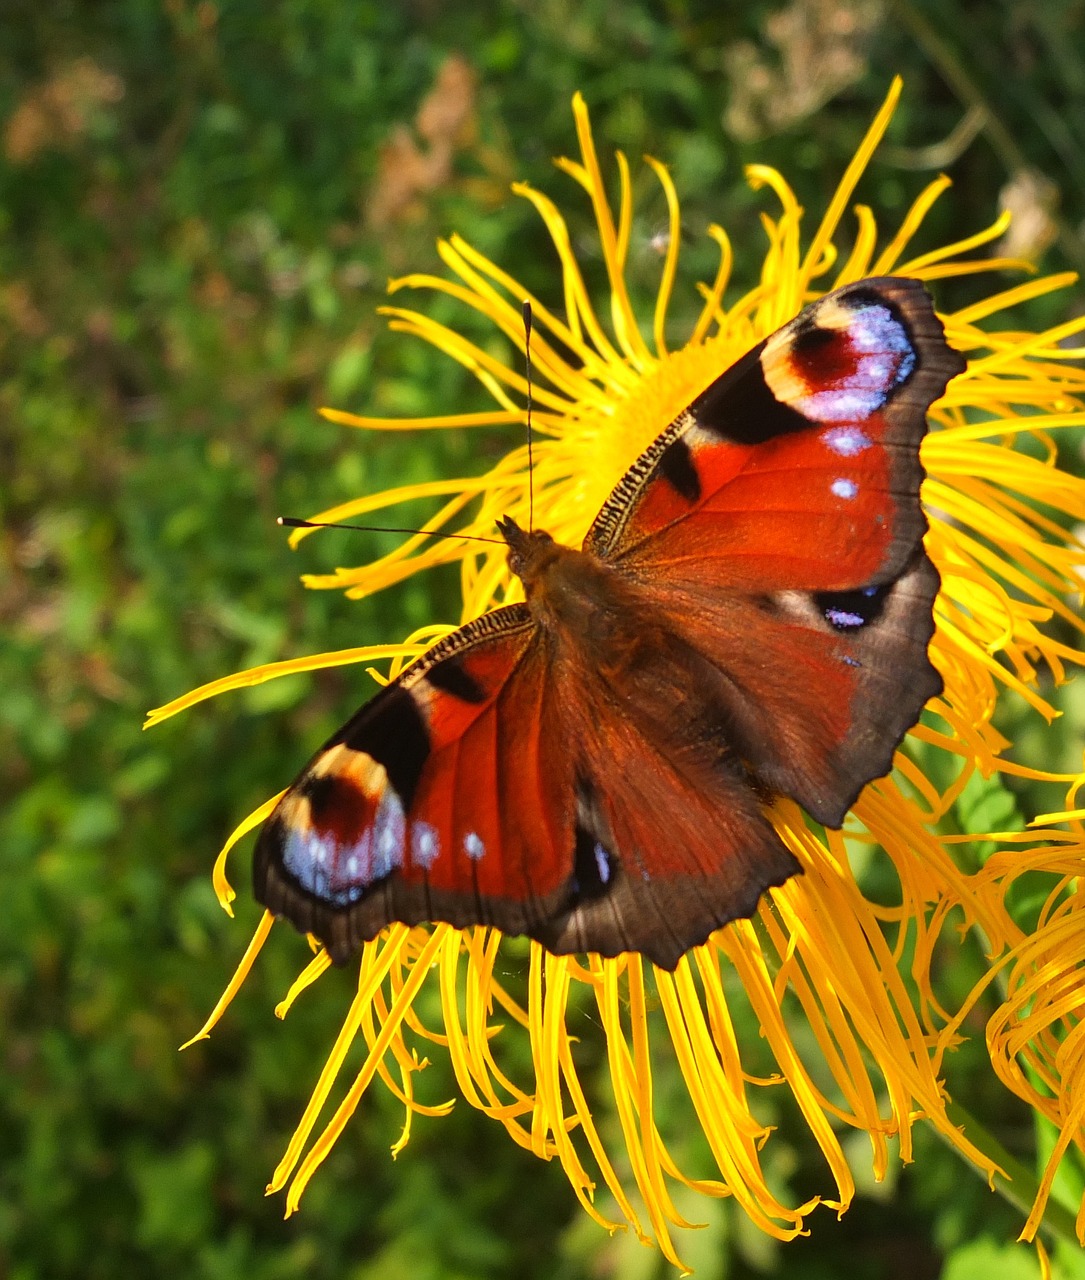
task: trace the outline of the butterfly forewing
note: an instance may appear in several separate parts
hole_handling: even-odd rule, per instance
[[[547,705],[551,687],[543,643],[524,606],[512,606],[484,616],[444,641],[367,704],[318,753],[289,790],[261,832],[255,855],[254,892],[265,905],[323,941],[334,959],[341,960],[392,921],[446,920],[456,925],[492,924],[511,934],[531,934],[568,900],[575,801],[572,769],[558,720]]]
[[[861,282],[826,296],[740,360],[698,396],[630,469],[603,506],[585,540],[585,548],[616,563],[633,558],[644,543],[654,569],[669,563],[694,566],[709,556],[718,586],[750,590],[843,590],[893,578],[909,561],[927,526],[918,501],[923,472],[918,456],[929,407],[965,364],[947,345],[927,294],[917,281],[891,278]]]

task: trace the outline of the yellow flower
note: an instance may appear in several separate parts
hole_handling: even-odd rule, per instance
[[[615,960],[554,956],[531,944],[526,1000],[514,996],[495,931],[394,925],[362,950],[357,993],[310,1102],[269,1189],[286,1187],[289,1212],[375,1077],[404,1103],[403,1146],[414,1115],[446,1112],[414,1098],[425,1053],[447,1052],[463,1099],[503,1125],[513,1140],[543,1159],[559,1159],[584,1209],[607,1228],[628,1224],[678,1265],[676,1188],[736,1200],[759,1228],[782,1240],[798,1234],[818,1200],[843,1212],[856,1190],[845,1151],[849,1132],[869,1135],[876,1178],[887,1170],[892,1138],[905,1162],[920,1118],[981,1170],[996,1177],[999,1163],[959,1122],[939,1073],[982,989],[997,978],[1007,989],[988,1036],[999,1077],[1056,1125],[1059,1148],[1083,1141],[1082,965],[1081,813],[1052,814],[1025,833],[987,836],[1002,846],[978,870],[962,868],[939,824],[969,784],[999,772],[1075,782],[1013,762],[991,716],[1003,690],[1013,690],[1044,720],[1056,713],[1037,682],[1041,666],[1062,680],[1084,626],[1066,597],[1079,586],[1085,551],[1068,530],[1085,519],[1085,483],[1055,466],[1055,434],[1085,424],[1085,371],[1066,361],[1083,320],[1040,334],[1000,330],[989,322],[1004,309],[1071,283],[1066,275],[1021,284],[944,317],[948,339],[970,362],[932,412],[934,431],[923,441],[930,552],[942,576],[932,655],[946,686],[897,758],[897,773],[866,788],[844,832],[813,833],[795,806],[780,804],[786,838],[806,873],[765,895],[756,917],[723,928],[666,973],[629,954]],[[724,230],[710,227],[721,258],[697,319],[681,348],[668,350],[667,318],[679,257],[679,201],[665,167],[648,159],[670,209],[670,230],[648,342],[624,283],[633,212],[628,164],[619,153],[617,210],[607,197],[583,101],[573,101],[581,159],[557,161],[592,203],[609,282],[608,316],[597,315],[558,208],[527,184],[513,189],[536,207],[554,242],[565,295],[560,314],[534,299],[534,525],[575,546],[627,465],[718,372],[826,290],[868,275],[897,274],[932,281],[1023,264],[964,256],[1003,234],[1007,221],[931,253],[908,257],[910,241],[949,180],[931,182],[888,238],[867,206],[854,207],[857,229],[846,257],[836,247],[851,195],[893,113],[900,85],[895,83],[811,237],[791,189],[776,170],[753,165],[747,178],[777,200],[758,286],[725,306],[733,250]],[[501,514],[527,524],[527,446],[513,450],[482,477],[412,486],[344,503],[316,518],[353,521],[419,495],[445,500],[427,528],[488,535]],[[501,547],[415,536],[376,563],[305,581],[362,597],[438,562],[461,565],[464,621],[518,595]],[[419,310],[389,306],[390,326],[434,344],[470,369],[494,397],[493,412],[393,422],[326,410],[329,420],[370,431],[523,423],[525,376]],[[438,247],[449,276],[411,275],[391,287],[442,292],[482,315],[522,350],[521,285],[456,236]],[[829,1177],[821,1197],[796,1205],[778,1195],[765,1163],[772,1148],[764,1101],[789,1093],[824,1155]],[[300,670],[391,658],[391,675],[451,628],[432,626],[406,640],[260,667],[207,685],[151,714],[152,723],[214,694]],[[654,1110],[653,1083],[675,1060],[714,1167],[680,1168]],[[978,930],[991,960],[990,974],[959,1008],[944,1008],[931,958],[951,927]],[[582,1019],[571,1034],[568,1008],[594,1007],[605,1044],[620,1138],[599,1132],[579,1072]],[[1014,922],[1005,895],[1025,865],[1047,871],[1051,897],[1031,937]],[[366,1061],[315,1138],[317,1120],[357,1036],[367,1045]],[[875,863],[896,885],[892,906],[864,895],[851,866]],[[215,866],[215,886],[227,911],[233,895],[223,872],[227,851],[270,812],[276,796],[239,826]],[[206,1035],[242,982],[273,923],[265,916],[231,985],[199,1036]],[[502,1064],[505,1043],[524,1034],[529,1038],[534,1074],[513,1079]],[[443,1030],[426,1027],[413,1005],[427,984],[440,992]],[[276,1011],[281,1014],[329,964],[319,951]],[[756,1014],[763,1040],[743,1044],[734,1027],[746,1008]],[[1025,1234],[1034,1234],[1051,1181],[1044,1181]],[[938,756],[940,787],[918,763]]]

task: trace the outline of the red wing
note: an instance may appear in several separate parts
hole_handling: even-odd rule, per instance
[[[491,612],[439,644],[364,707],[320,750],[281,801],[261,832],[255,855],[254,886],[258,900],[322,941],[336,962],[391,922],[447,921],[459,927],[486,922],[508,933],[538,936],[543,924],[568,901],[573,870],[575,786],[573,765],[553,699],[547,650],[524,605]]]
[[[887,771],[899,740],[942,685],[927,656],[938,577],[921,548],[926,525],[918,496],[923,475],[919,455],[928,408],[965,364],[947,344],[927,294],[916,280],[880,279],[845,287],[819,301],[720,376],[640,458],[604,505],[584,544],[628,579],[641,585],[674,630],[715,667],[733,722],[733,743],[760,781],[799,800],[819,820],[837,826],[866,781]]]

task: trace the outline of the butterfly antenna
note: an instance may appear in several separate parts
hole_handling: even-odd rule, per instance
[[[279,516],[275,522],[281,526],[292,528],[334,528],[368,532],[378,532],[477,541],[499,545],[505,545],[504,540],[474,535],[436,530],[424,530],[409,528],[393,528],[382,526],[364,526],[340,522],[325,522],[313,521],[287,516]]]
[[[534,523],[533,516],[534,495],[533,484],[533,452],[532,411],[532,367],[531,348],[532,310],[530,301],[525,299],[522,305],[522,312],[525,336],[525,354],[527,393],[527,420],[526,424],[527,436],[529,496],[529,532],[533,530]]]

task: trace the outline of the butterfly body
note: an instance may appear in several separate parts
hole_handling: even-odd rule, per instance
[[[526,601],[484,615],[439,643],[361,710],[314,758],[268,820],[257,845],[254,889],[263,903],[321,939],[338,962],[392,920],[487,924],[535,938],[554,951],[641,952],[667,968],[721,924],[752,913],[762,893],[800,870],[765,812],[776,793],[796,799],[818,822],[837,827],[865,784],[888,771],[900,740],[941,683],[927,656],[938,576],[923,550],[919,450],[927,409],[961,365],[917,282],[890,278],[847,287],[822,299],[716,379],[631,467],[601,510],[579,550],[506,518],[498,523]]]

